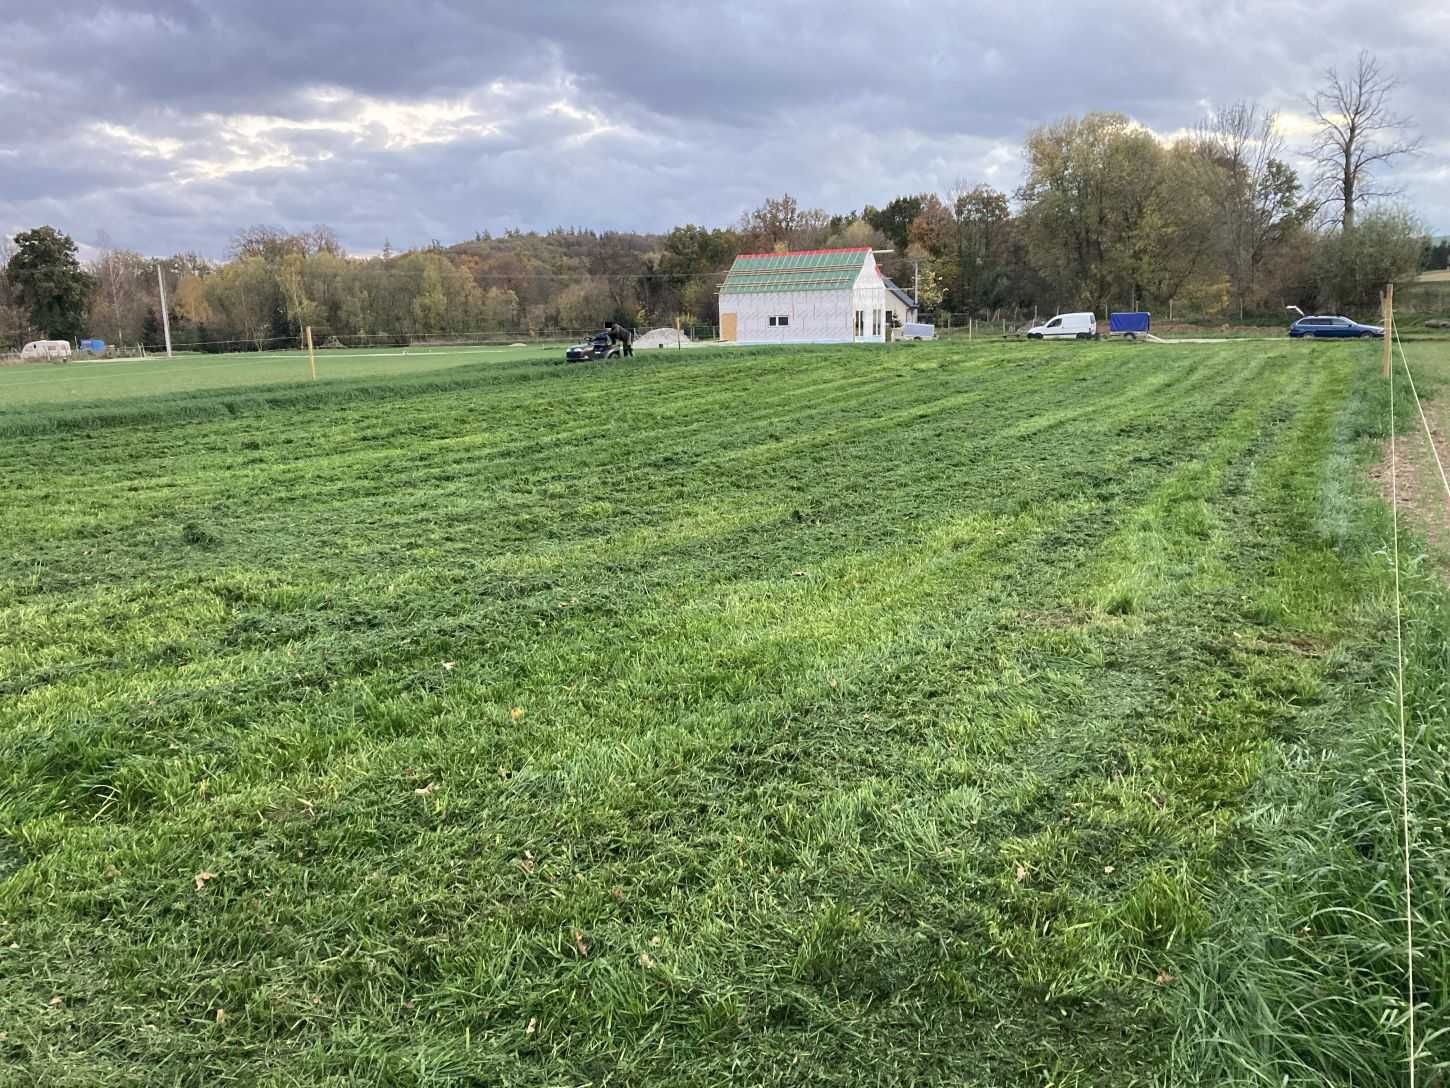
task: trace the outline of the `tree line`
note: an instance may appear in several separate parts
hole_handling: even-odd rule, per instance
[[[1068,309],[1168,308],[1210,318],[1282,313],[1285,304],[1321,311],[1371,309],[1382,284],[1450,263],[1450,243],[1432,241],[1383,183],[1384,166],[1417,150],[1410,123],[1390,108],[1395,83],[1367,52],[1346,73],[1331,69],[1307,104],[1317,132],[1303,154],[1314,170],[1304,178],[1292,167],[1278,116],[1248,101],[1221,106],[1175,140],[1163,140],[1119,113],[1092,113],[1039,126],[1024,141],[1025,178],[1014,193],[964,179],[944,193],[922,192],[840,214],[804,207],[788,194],[766,200],[729,227],[679,226],[662,235],[570,229],[478,235],[468,242],[350,257],[327,227],[296,233],[259,225],[236,233],[224,261],[183,253],[162,260],[106,245],[84,266],[71,239],[47,226],[0,244],[0,348],[38,337],[96,337],[124,345],[161,346],[159,277],[165,283],[175,343],[205,351],[293,345],[310,325],[325,343],[405,343],[421,338],[538,336],[596,328],[607,319],[639,326],[716,324],[719,280],[737,253],[851,246],[878,248],[885,272],[918,293],[923,310],[982,316]]]

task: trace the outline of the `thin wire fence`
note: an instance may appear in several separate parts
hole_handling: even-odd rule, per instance
[[[330,330],[325,326],[313,326],[314,347],[317,351],[430,348],[497,346],[541,347],[584,341],[600,331],[598,327],[583,328],[556,326],[470,330],[378,332],[343,332]],[[208,354],[263,353],[306,350],[304,336],[294,333],[279,335],[203,339],[172,337],[173,354]],[[678,347],[717,340],[718,326],[711,324],[683,324],[678,328],[670,326],[631,330],[636,338],[651,332],[660,333],[651,347]],[[93,353],[77,347],[70,359],[105,358],[116,359],[164,356],[167,351],[162,343],[107,344],[104,352]],[[47,359],[22,359],[19,351],[0,352],[0,362],[43,362]]]
[[[317,350],[397,349],[505,345],[541,346],[587,339],[599,329],[520,313],[514,321],[473,329],[345,329],[318,322],[312,326]],[[1077,311],[1079,307],[1038,303],[971,310],[921,308],[919,321],[934,325],[937,337],[951,340],[1021,336],[1060,313]],[[1172,332],[1242,330],[1285,331],[1297,314],[1288,307],[1227,314],[1220,308],[1180,304],[1176,301],[1149,307],[1154,329]],[[177,353],[237,353],[305,350],[300,330],[279,331],[275,320],[251,335],[208,336],[204,327],[173,325],[172,348]],[[1402,294],[1401,314],[1434,323],[1433,317],[1450,318],[1450,283],[1413,283]],[[146,342],[129,341],[109,345],[98,355],[76,349],[72,358],[140,358],[165,353],[159,339]],[[680,343],[716,342],[720,330],[714,322],[686,321],[680,326]],[[29,362],[19,358],[20,342],[0,346],[0,363]],[[1364,308],[1352,307],[1339,312],[1354,319],[1374,323],[1380,315]],[[1097,315],[1101,331],[1111,312],[1132,310],[1135,300],[1128,300]],[[674,329],[670,318],[655,328]],[[648,324],[634,330],[637,335],[650,330]]]

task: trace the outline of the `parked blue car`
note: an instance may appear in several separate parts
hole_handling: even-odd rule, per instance
[[[1384,331],[1382,327],[1358,323],[1348,318],[1340,316],[1306,316],[1298,319],[1290,326],[1289,333],[1290,338],[1312,337],[1323,338],[1376,338],[1383,337]]]

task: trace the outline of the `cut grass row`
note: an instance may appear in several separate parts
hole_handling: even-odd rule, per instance
[[[1241,1058],[1205,1044],[1234,1003],[1194,1003],[1202,1033],[1175,1035],[1186,993],[1202,993],[1211,950],[1250,940],[1262,920],[1241,916],[1237,844],[1283,751],[1353,735],[1383,687],[1384,579],[1369,557],[1382,526],[1352,476],[1379,401],[1356,350],[1231,345],[1157,353],[1111,346],[939,345],[886,352],[713,353],[590,368],[487,364],[437,375],[13,413],[0,467],[11,513],[0,525],[0,1006],[12,1068],[46,1083],[197,1083],[226,1076],[262,1083],[1150,1083],[1170,1069],[1241,1069]],[[1365,1048],[1364,1068],[1389,1069],[1395,1038],[1385,1030]],[[1306,804],[1327,802],[1316,782],[1279,785]]]

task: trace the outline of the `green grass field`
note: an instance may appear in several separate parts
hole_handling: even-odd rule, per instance
[[[709,350],[566,368],[535,354],[463,357],[318,381],[209,390],[180,362],[155,397],[106,374],[80,399],[58,386],[18,404],[16,372],[0,378],[0,846],[0,1084],[905,1085],[1395,1084],[1404,1078],[1404,955],[1392,700],[1395,621],[1388,510],[1368,476],[1389,423],[1374,345],[1285,343],[1189,346],[956,344],[763,352]],[[1421,1032],[1442,1028],[1450,1002],[1445,593],[1406,538],[1408,695],[1413,747]],[[1411,349],[1424,392],[1450,371],[1450,352],[1429,343]],[[1421,1056],[1421,1084],[1450,1076],[1442,1041]]]
[[[118,361],[75,361],[62,364],[34,363],[0,367],[0,410],[44,404],[104,403],[123,398],[271,385],[288,385],[311,380],[307,355],[297,351],[259,353],[197,354]],[[317,352],[318,381],[386,377],[523,359],[554,359],[562,355],[563,345],[539,345],[523,348],[512,347],[369,349]]]

